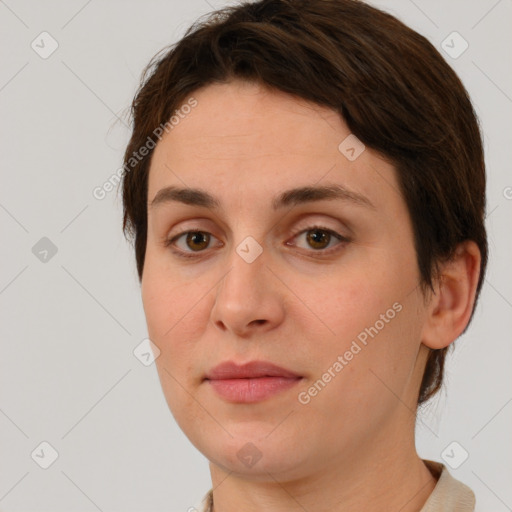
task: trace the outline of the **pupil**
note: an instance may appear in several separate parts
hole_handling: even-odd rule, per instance
[[[310,235],[309,238],[313,245],[325,243],[327,238],[327,242],[330,235],[321,230],[316,230],[312,231],[313,235]]]
[[[197,232],[193,232],[189,234],[188,238],[188,242],[192,242],[192,244],[197,246],[197,245],[201,246],[198,248],[204,248],[205,245],[208,245],[208,243],[206,240],[206,244],[203,242],[206,238],[204,234],[205,233]]]

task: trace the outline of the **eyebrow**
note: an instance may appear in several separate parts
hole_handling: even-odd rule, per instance
[[[350,190],[343,186],[338,184],[330,184],[322,186],[307,186],[290,189],[282,192],[272,200],[272,207],[275,211],[289,206],[324,200],[340,200],[350,202],[356,205],[362,206],[373,209],[376,209],[372,202],[365,196]],[[153,199],[150,204],[150,208],[154,208],[160,205],[172,202],[180,202],[189,205],[204,207],[213,210],[219,210],[221,206],[220,202],[217,198],[206,191],[199,188],[191,188],[185,187],[169,186],[159,190]]]

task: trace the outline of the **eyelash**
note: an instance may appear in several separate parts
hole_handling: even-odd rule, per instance
[[[321,253],[320,257],[328,256],[337,251],[340,250],[340,246],[344,246],[352,241],[350,238],[343,236],[332,230],[323,226],[317,225],[313,225],[304,229],[300,229],[293,233],[292,238],[296,238],[298,235],[315,230],[322,231],[330,235],[339,240],[340,243],[336,244],[335,246],[325,250],[321,249],[316,250],[312,249],[310,252],[318,254]],[[211,234],[206,231],[198,230],[185,230],[169,239],[165,240],[164,245],[166,247],[170,247],[173,253],[182,258],[201,258],[200,253],[205,251],[199,251],[195,252],[183,251],[180,249],[175,249],[173,246],[175,242],[184,235],[191,233]]]

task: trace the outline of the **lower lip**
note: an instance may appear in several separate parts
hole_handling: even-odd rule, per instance
[[[207,380],[213,388],[221,397],[230,402],[239,403],[252,403],[262,401],[278,393],[291,388],[297,384],[302,378],[300,377],[295,378],[275,377],[261,377],[259,378],[229,379],[211,380]]]

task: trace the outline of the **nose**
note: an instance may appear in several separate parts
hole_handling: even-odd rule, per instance
[[[211,319],[214,325],[223,331],[230,332],[240,337],[249,337],[254,333],[260,333],[276,328],[284,319],[284,305],[283,288],[279,281],[268,267],[269,260],[266,256],[266,251],[264,250],[253,262],[247,261],[234,250],[229,262],[229,269],[217,288],[215,300],[211,313]]]

